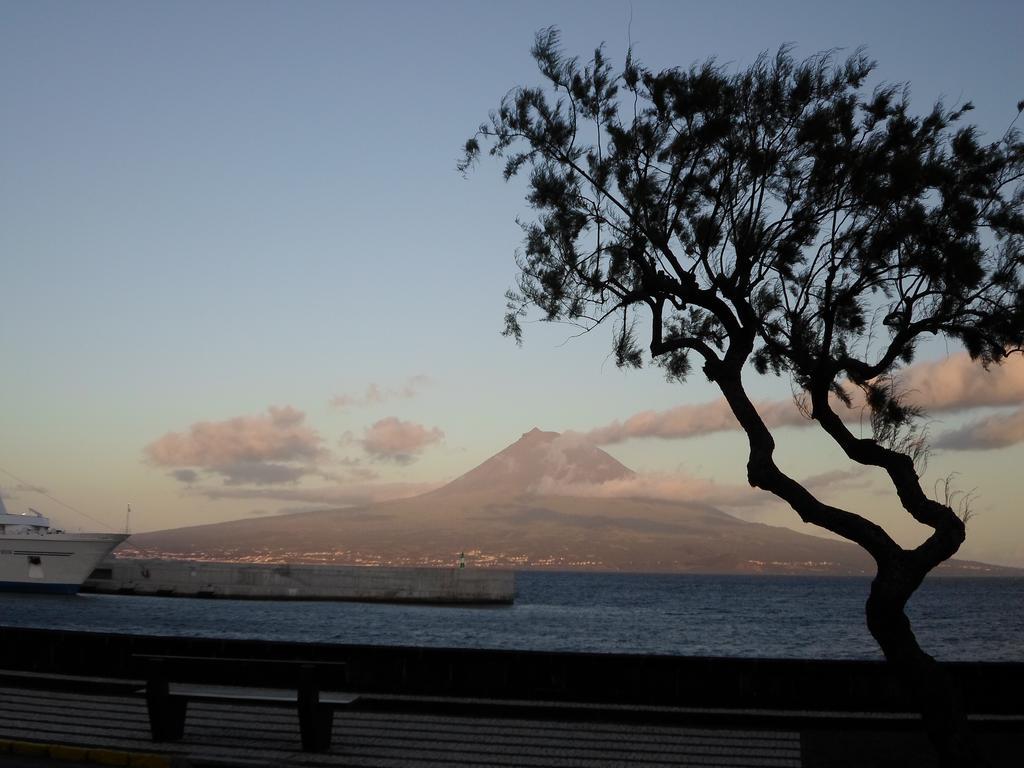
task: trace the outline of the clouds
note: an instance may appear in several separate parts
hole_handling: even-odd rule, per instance
[[[667,439],[688,438],[712,433],[739,429],[739,425],[724,399],[696,405],[683,405],[663,411],[642,411],[621,422],[616,421],[588,432],[587,437],[595,443],[605,445],[622,442],[631,438],[652,437]],[[793,425],[803,425],[807,420],[793,401],[763,401],[756,404],[759,412],[770,427]]]
[[[681,472],[673,473],[636,473],[599,483],[575,482],[563,482],[551,477],[545,477],[535,489],[535,493],[598,498],[641,498],[702,504],[729,509],[754,510],[762,507],[782,504],[781,500],[769,493],[746,485],[722,483]],[[863,488],[871,483],[865,467],[856,467],[847,471],[835,470],[807,477],[800,481],[806,489],[826,496],[855,488]]]
[[[904,370],[900,376],[900,385],[910,402],[923,407],[931,413],[960,411],[983,406],[1020,406],[1024,401],[1024,356],[1018,354],[1007,359],[1000,365],[993,365],[987,372],[977,363],[972,362],[966,352],[938,361],[915,364]]]
[[[378,420],[365,429],[361,438],[355,438],[351,432],[346,432],[341,441],[342,445],[353,443],[359,445],[371,460],[405,465],[414,462],[426,447],[441,442],[445,433],[437,427],[430,428],[392,415]],[[431,384],[431,379],[424,374],[408,377],[401,386],[385,388],[376,383],[370,383],[362,394],[340,394],[331,399],[331,405],[340,409],[374,406],[397,400],[407,400],[415,397]]]
[[[682,473],[637,473],[629,476],[598,483],[576,482],[563,482],[551,477],[545,477],[534,489],[537,494],[597,498],[643,498],[667,501],[683,501],[729,507],[749,507],[772,501],[773,497],[748,486],[715,483],[715,481]]]
[[[322,437],[305,423],[305,413],[289,406],[280,407],[270,406],[265,414],[238,417],[218,422],[197,422],[184,432],[170,432],[146,446],[143,452],[153,465],[174,468],[172,475],[183,483],[192,484],[198,481],[201,473],[219,476],[228,484],[255,484],[294,483],[305,475],[317,472],[317,462],[326,455]]]
[[[829,490],[833,491],[863,488],[871,484],[868,474],[868,468],[864,466],[856,466],[848,470],[831,470],[807,477],[800,481],[803,486],[813,492]]]
[[[306,460],[314,458],[322,451],[322,440],[316,432],[304,424],[305,414],[290,406],[279,407],[269,406],[266,415],[244,416],[217,422],[199,422],[192,425],[186,433],[170,432],[147,446],[144,451],[154,463],[167,466],[185,466],[218,467],[243,462],[294,460]]]
[[[1017,354],[986,372],[964,355],[952,357],[947,360],[913,366],[902,381],[908,392],[908,399],[923,406],[931,412],[952,412],[987,406],[1018,406],[1015,411],[1003,411],[973,421],[960,428],[940,434],[933,444],[936,448],[952,450],[988,450],[1001,448],[1024,442],[1024,356]]]
[[[439,483],[374,482],[378,472],[364,465],[365,458],[337,457],[324,448],[324,438],[306,423],[305,413],[288,406],[267,408],[266,413],[217,421],[201,421],[180,432],[171,432],[145,446],[144,452],[150,464],[171,468],[170,475],[187,487],[184,493],[213,500],[272,500],[320,506],[346,507],[408,497],[435,489]],[[401,464],[410,463],[421,450],[442,438],[442,431],[390,417],[374,423],[359,442],[372,457]],[[335,483],[318,487],[308,487],[300,482],[313,475]],[[260,510],[264,514],[276,514],[281,511]],[[211,485],[210,479],[221,481]]]
[[[345,409],[355,407],[364,407],[401,399],[412,399],[431,383],[430,378],[422,373],[408,378],[401,386],[394,388],[384,388],[375,383],[371,383],[362,394],[339,394],[332,398],[330,402],[335,407]]]
[[[312,473],[316,470],[308,465],[292,465],[277,463],[253,461],[255,462],[240,462],[217,469],[225,476],[225,483],[229,485],[270,485],[296,482],[304,476]]]
[[[899,373],[897,385],[908,403],[921,407],[929,414],[965,412],[975,408],[1013,405],[1021,408],[1012,414],[989,417],[956,431],[941,435],[934,442],[934,446],[952,449],[980,449],[1002,447],[1024,441],[1024,357],[1016,355],[986,371],[962,352],[942,360],[911,365]],[[615,421],[590,431],[586,435],[596,443],[606,445],[636,438],[684,439],[724,431],[738,430],[739,426],[724,400],[720,399],[697,405],[684,405],[661,411],[642,411],[622,421]],[[756,402],[757,410],[769,427],[806,426],[811,424],[794,402],[788,399]],[[857,419],[862,415],[859,407],[848,409],[838,403],[836,407],[844,418]]]
[[[1007,447],[1024,441],[1024,356],[1019,354],[1009,357],[1000,365],[993,365],[987,372],[963,353],[938,361],[918,364],[908,367],[900,377],[899,384],[908,401],[925,409],[928,414],[947,413],[953,414],[983,407],[1018,406],[1016,411],[1004,411],[975,420],[960,428],[941,433],[932,442],[933,447],[951,450],[987,450]]]
[[[371,457],[378,460],[392,461],[401,464],[411,463],[427,446],[440,442],[445,435],[439,428],[428,428],[422,425],[391,416],[379,420],[366,429],[362,439],[358,442]]]
[[[341,443],[362,447],[365,455],[339,455],[325,447],[325,438],[307,422],[305,413],[291,406],[271,407],[261,414],[234,417],[220,421],[200,421],[181,431],[168,433],[144,447],[144,454],[149,464],[169,470],[168,475],[182,484],[184,495],[215,500],[273,500],[287,502],[333,508],[355,506],[408,497],[435,489],[440,483],[382,482],[371,461],[404,465],[413,462],[425,448],[442,440],[443,431],[393,417],[382,418],[368,427],[359,441],[348,435]],[[263,514],[279,514],[281,510],[260,509]],[[315,477],[321,480],[319,488],[313,483]]]
[[[1000,413],[970,423],[959,429],[943,433],[934,443],[935,447],[957,450],[987,450],[1005,447],[1024,441],[1024,407],[1008,414]]]

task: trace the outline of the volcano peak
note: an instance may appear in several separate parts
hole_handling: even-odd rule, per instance
[[[580,434],[546,431],[534,427],[518,440],[473,469],[433,493],[443,495],[490,491],[512,496],[535,493],[542,488],[548,489],[569,484],[598,484],[631,476],[633,472]]]
[[[518,442],[526,440],[539,440],[550,441],[560,437],[560,433],[552,431],[546,431],[542,430],[537,427],[533,427],[532,429],[522,434]]]

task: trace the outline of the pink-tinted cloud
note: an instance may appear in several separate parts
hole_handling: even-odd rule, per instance
[[[685,438],[738,429],[739,425],[724,399],[696,405],[683,405],[662,411],[642,411],[623,421],[616,421],[588,432],[587,437],[595,443],[604,445],[622,442],[631,438],[652,437],[667,439]],[[806,423],[807,419],[792,400],[757,402],[758,410],[769,426],[798,426]]]
[[[266,415],[244,416],[217,422],[197,422],[184,433],[170,432],[147,446],[144,451],[153,463],[164,466],[189,466],[212,467],[247,461],[279,461],[313,459],[321,453],[322,438],[311,428],[304,424],[305,413],[289,406],[280,407],[270,406]]]
[[[402,420],[392,416],[379,420],[367,428],[360,443],[365,451],[376,459],[393,461],[405,464],[415,460],[416,456],[426,447],[443,440],[444,432],[438,428],[429,428],[413,422]]]
[[[1024,402],[1024,357],[1016,355],[986,371],[963,352],[942,360],[911,365],[899,373],[897,386],[909,403],[922,407],[928,413],[952,413],[985,406],[1018,405]],[[722,431],[738,430],[739,426],[724,400],[720,399],[696,405],[683,405],[663,411],[642,411],[623,421],[616,421],[588,432],[587,436],[597,444],[613,444],[633,438],[650,437],[673,439],[694,437]],[[769,427],[811,425],[791,399],[756,402],[757,409]],[[858,393],[854,393],[855,406],[851,410],[837,403],[836,407],[845,417],[855,420],[861,417]],[[1012,431],[1003,430],[999,439],[1023,440],[1024,436],[1014,439]]]
[[[266,414],[238,417],[218,422],[198,422],[184,432],[171,432],[147,445],[144,450],[149,461],[155,465],[176,468],[172,475],[186,484],[195,483],[201,472],[219,475],[229,484],[255,484],[294,483],[303,476],[316,471],[316,462],[326,454],[321,436],[305,423],[305,414],[289,406],[278,407],[270,406]]]
[[[561,482],[551,477],[545,477],[533,491],[542,494],[605,498],[640,498],[708,504],[717,507],[746,509],[782,503],[777,497],[764,491],[745,485],[721,483],[683,473],[638,473],[599,483]],[[831,471],[807,477],[800,481],[808,490],[826,495],[855,487],[860,488],[868,485],[867,470],[860,466],[847,471]]]
[[[637,473],[630,476],[599,483],[561,482],[551,477],[545,477],[533,490],[536,494],[597,498],[644,498],[661,500],[705,503],[717,506],[756,506],[771,500],[771,496],[748,486],[716,483],[715,481],[679,473]]]
[[[907,401],[921,407],[929,414],[956,413],[982,407],[1021,406],[1024,402],[1024,356],[1017,354],[985,370],[964,352],[942,360],[911,365],[900,375],[898,385]],[[1006,447],[1024,441],[1024,408],[1008,413],[998,413],[972,422],[960,428],[942,433],[931,442],[934,447],[955,450],[988,450]]]
[[[987,450],[1007,447],[1024,441],[1024,407],[1008,414],[1000,413],[970,423],[961,428],[943,433],[934,443],[935,447],[953,450]]]
[[[425,375],[420,374],[408,378],[401,386],[394,388],[384,388],[375,383],[371,383],[362,394],[339,394],[331,399],[331,405],[340,408],[361,407],[374,405],[400,399],[410,399],[414,397],[430,384],[430,378]]]
[[[968,355],[961,353],[942,360],[915,364],[904,370],[900,376],[900,386],[910,401],[923,407],[930,412],[950,412],[985,406],[1020,405],[1024,400],[1024,356],[1017,354],[1007,359],[1000,365],[993,365],[987,372],[978,364],[971,361]]]
[[[856,489],[864,489],[871,485],[871,480],[868,474],[868,468],[863,466],[856,466],[848,470],[831,470],[804,478],[799,482],[807,489],[813,491],[829,491],[834,492],[839,490]]]

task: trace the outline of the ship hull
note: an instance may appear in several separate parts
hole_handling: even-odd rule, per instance
[[[128,536],[121,534],[78,534],[57,533],[41,535],[22,535],[0,534],[0,591],[61,594],[74,594],[100,561]]]

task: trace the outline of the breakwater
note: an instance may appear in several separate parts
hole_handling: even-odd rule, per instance
[[[449,568],[417,568],[233,563],[173,560],[108,558],[100,564],[82,586],[82,591],[96,593],[243,599],[317,600],[440,604],[512,604],[515,593],[515,577],[512,571]]]

